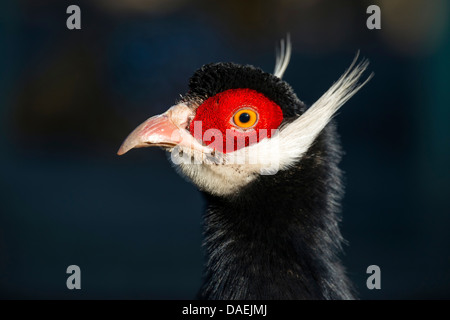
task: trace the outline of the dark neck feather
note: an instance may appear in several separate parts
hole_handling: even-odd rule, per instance
[[[231,198],[222,198],[206,195],[208,205],[204,218],[205,238],[204,242],[207,258],[204,283],[199,293],[201,299],[353,299],[351,287],[338,258],[343,240],[338,226],[339,220],[338,211],[342,193],[341,173],[337,166],[340,159],[340,150],[333,124],[329,124],[323,131],[300,162],[294,167],[271,176],[262,176]]]

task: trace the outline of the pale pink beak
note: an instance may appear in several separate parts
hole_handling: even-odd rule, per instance
[[[200,144],[190,133],[187,129],[189,120],[193,115],[192,109],[184,104],[179,104],[174,106],[164,113],[160,115],[154,116],[148,119],[140,125],[125,139],[117,153],[118,155],[122,155],[134,148],[148,147],[155,146],[173,147],[177,146],[188,147],[204,152],[209,152],[208,148]]]

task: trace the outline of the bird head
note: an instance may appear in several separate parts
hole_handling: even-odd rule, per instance
[[[278,56],[274,73],[267,73],[253,66],[230,63],[216,63],[205,65],[195,72],[189,82],[189,90],[177,103],[162,114],[151,117],[136,128],[124,141],[118,152],[119,156],[134,148],[159,146],[170,152],[170,159],[181,174],[189,178],[200,190],[216,196],[227,196],[238,193],[243,188],[262,175],[276,175],[279,171],[288,169],[298,163],[339,108],[367,82],[359,83],[360,78],[367,65],[366,61],[357,64],[358,55],[352,64],[336,83],[332,85],[318,101],[308,108],[298,98],[289,84],[281,79],[289,62],[291,51],[290,41],[282,41],[281,52]]]

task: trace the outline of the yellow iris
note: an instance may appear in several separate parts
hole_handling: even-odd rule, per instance
[[[243,128],[249,128],[253,126],[257,121],[257,113],[254,111],[250,109],[242,109],[235,113],[233,117],[234,123],[236,126]]]

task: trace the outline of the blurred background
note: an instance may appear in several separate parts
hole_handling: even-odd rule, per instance
[[[450,146],[450,103],[449,99],[450,51],[449,1],[443,0],[328,1],[320,0],[223,1],[103,0],[91,1],[21,0],[0,3],[0,299],[190,299],[195,297],[202,276],[201,225],[202,199],[194,186],[177,176],[162,150],[140,149],[118,158],[116,151],[128,133],[149,116],[166,111],[186,89],[190,75],[205,63],[224,61],[255,65],[270,73],[274,68],[276,44],[289,32],[293,43],[293,55],[284,79],[294,87],[298,96],[309,105],[315,102],[350,64],[357,50],[371,61],[370,68],[375,74],[374,79],[342,108],[336,119],[346,153],[341,165],[346,173],[346,193],[343,205],[342,231],[348,242],[343,259],[361,299],[450,299]],[[366,9],[372,3],[381,7],[381,30],[368,30]],[[67,7],[72,4],[81,7],[81,30],[66,29]],[[81,290],[68,290],[66,268],[73,263],[81,268]],[[373,264],[381,267],[381,290],[368,290],[366,268]]]

